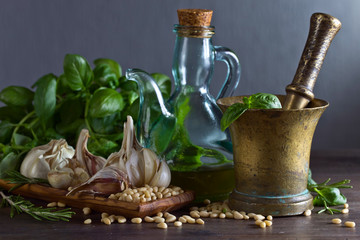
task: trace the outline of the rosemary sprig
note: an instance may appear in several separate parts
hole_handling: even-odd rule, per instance
[[[9,192],[13,191],[13,190],[18,188],[26,184],[37,184],[41,183],[45,184],[49,184],[47,180],[38,178],[29,178],[24,176],[19,172],[15,170],[10,171],[6,172],[7,176],[4,180],[11,184],[16,184],[15,186],[10,189],[9,188]]]
[[[44,220],[55,221],[69,221],[69,220],[75,212],[70,211],[70,208],[54,211],[57,208],[49,208],[37,207],[29,201],[20,196],[16,196],[12,195],[8,196],[3,193],[3,191],[0,191],[0,196],[2,197],[2,201],[0,207],[11,206],[10,217],[13,218],[16,212],[18,214],[22,213],[26,213],[36,219],[40,221]]]

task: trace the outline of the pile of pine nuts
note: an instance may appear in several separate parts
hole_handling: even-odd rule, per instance
[[[140,203],[154,201],[160,199],[178,195],[184,192],[180,187],[175,186],[171,186],[167,188],[163,187],[152,187],[148,185],[143,186],[145,187],[135,188],[129,188],[120,193],[112,194],[107,198],[112,199],[123,201],[129,202]]]
[[[62,202],[51,202],[47,204],[47,207],[59,207],[63,208],[66,207],[66,204]]]

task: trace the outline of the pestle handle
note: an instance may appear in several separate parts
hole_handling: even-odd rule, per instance
[[[311,16],[310,23],[310,27],[308,37],[294,78],[291,84],[286,87],[286,91],[287,93],[285,101],[283,105],[283,109],[300,109],[306,107],[309,102],[314,98],[313,90],[316,80],[329,47],[333,39],[341,27],[341,22],[336,18],[324,13],[315,13]]]

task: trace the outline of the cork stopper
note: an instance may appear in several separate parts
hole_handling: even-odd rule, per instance
[[[177,12],[178,14],[179,24],[185,26],[210,26],[213,11],[212,10],[200,9],[178,9]]]

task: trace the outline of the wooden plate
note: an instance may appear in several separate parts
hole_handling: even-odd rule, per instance
[[[157,212],[172,211],[180,208],[188,204],[194,200],[195,195],[193,191],[186,191],[178,195],[167,198],[160,199],[155,201],[142,203],[135,203],[127,202],[89,195],[82,195],[66,196],[67,191],[37,184],[27,184],[11,192],[17,194],[26,197],[42,200],[49,202],[62,202],[69,206],[79,208],[89,207],[93,210],[100,212],[106,212],[110,214],[121,215],[125,217],[142,217],[155,215]],[[1,187],[7,190],[14,186],[14,184],[8,184],[3,180],[0,179],[0,187]]]

